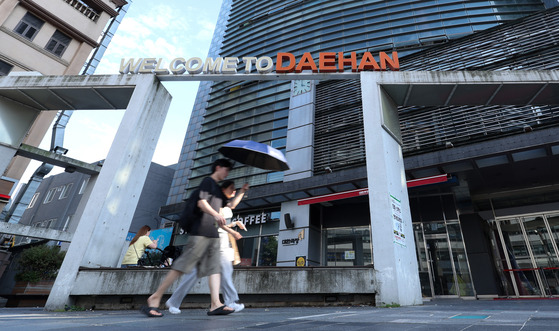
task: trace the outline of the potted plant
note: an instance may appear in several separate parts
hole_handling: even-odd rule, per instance
[[[22,252],[18,262],[18,272],[15,277],[16,285],[13,292],[25,294],[48,294],[56,277],[65,256],[65,252],[61,252],[59,246],[40,245],[26,249]]]

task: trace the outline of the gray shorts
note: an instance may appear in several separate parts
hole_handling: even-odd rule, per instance
[[[211,238],[200,236],[189,236],[189,237],[181,255],[172,263],[171,267],[172,269],[186,274],[191,272],[196,266],[197,270],[197,276],[198,278],[221,273],[220,260],[220,238]]]

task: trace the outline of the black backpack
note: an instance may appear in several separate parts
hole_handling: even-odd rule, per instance
[[[185,206],[178,221],[179,225],[185,232],[190,233],[193,225],[195,221],[200,219],[203,213],[201,209],[197,205],[199,198],[200,193],[198,188],[197,190],[193,191],[189,197],[185,202]]]

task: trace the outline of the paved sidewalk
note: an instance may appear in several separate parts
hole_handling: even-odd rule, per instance
[[[88,330],[92,329],[115,330],[261,330],[288,330],[292,331],[313,330],[434,330],[513,330],[559,330],[559,299],[525,300],[475,300],[441,299],[428,302],[420,306],[392,308],[362,307],[303,307],[281,308],[248,308],[238,313],[226,316],[207,316],[205,310],[197,309],[184,309],[180,315],[171,315],[166,310],[163,318],[149,318],[136,311],[95,311],[73,312],[47,312],[39,308],[0,308],[0,329],[5,330]]]

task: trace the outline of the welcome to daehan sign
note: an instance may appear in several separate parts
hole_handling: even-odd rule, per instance
[[[244,63],[244,70],[240,73],[249,74],[255,69],[259,74],[278,73],[300,73],[306,70],[323,73],[342,72],[350,68],[352,72],[369,71],[384,71],[389,69],[393,71],[399,71],[399,64],[397,52],[393,52],[391,57],[384,52],[378,54],[378,63],[370,52],[365,52],[359,60],[355,51],[351,52],[349,57],[345,57],[343,52],[324,52],[319,54],[317,64],[309,52],[303,54],[299,60],[291,53],[281,52],[277,54],[275,64],[272,58],[267,56],[257,57],[249,56],[240,58],[236,57],[218,57],[214,58],[208,57],[204,62],[200,57],[184,58],[175,58],[167,64],[160,58],[121,59],[120,74],[140,74],[147,73],[161,75],[182,75],[187,73],[191,75],[203,74],[207,75],[224,74],[237,74],[240,62]]]

